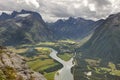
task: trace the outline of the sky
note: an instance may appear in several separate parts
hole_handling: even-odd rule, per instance
[[[19,11],[22,9],[34,11],[39,12],[42,16],[45,21],[52,22],[56,21],[57,19],[61,19],[62,17],[62,19],[70,17],[80,17],[88,19],[96,20],[100,19],[105,18],[111,14],[117,13],[120,12],[120,0],[0,0],[0,12],[9,12],[7,13],[14,11],[14,10]]]

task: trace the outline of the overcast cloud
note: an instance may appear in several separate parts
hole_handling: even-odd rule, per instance
[[[67,18],[71,16],[74,17],[81,17],[89,19],[94,19],[94,20],[98,19],[105,18],[109,15],[115,13],[120,12],[120,0],[0,0],[0,12],[10,12],[14,10],[20,11],[22,9],[36,11],[40,13],[45,21],[55,21],[56,19],[63,18]]]

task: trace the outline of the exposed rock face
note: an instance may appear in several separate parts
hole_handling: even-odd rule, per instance
[[[24,63],[26,63],[24,58],[14,53],[9,51],[6,49],[2,50],[4,49],[0,50],[0,80],[47,80],[43,77],[45,76],[43,76],[39,73],[33,71],[29,69],[29,67]]]

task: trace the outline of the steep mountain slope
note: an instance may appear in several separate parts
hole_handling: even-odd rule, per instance
[[[102,20],[96,22],[91,20],[86,20],[82,18],[74,18],[70,17],[69,19],[65,20],[59,19],[61,20],[59,20],[54,23],[48,23],[49,29],[50,29],[56,34],[54,36],[58,39],[67,39],[65,38],[74,39],[80,39],[86,36],[92,32],[94,32],[92,31],[104,21]]]
[[[0,80],[47,80],[43,77],[45,76],[43,76],[39,73],[33,71],[28,68],[28,66],[27,66],[24,58],[12,52],[11,52],[7,49],[0,46]]]
[[[52,33],[47,27],[45,23],[40,15],[41,14],[39,14],[35,12],[22,10],[21,12],[17,12],[15,11],[10,15],[8,15],[10,16],[6,18],[2,15],[4,14],[1,15],[0,19],[2,19],[2,21],[0,21],[0,44],[5,45],[9,45],[29,43],[33,43],[42,41],[46,41],[47,39],[47,41],[52,39]],[[2,18],[4,17],[4,19]]]
[[[119,56],[120,58],[120,44],[119,46],[120,42],[120,13],[116,14],[115,14],[108,17],[101,26],[97,28],[94,34],[90,40],[83,46],[86,49],[88,49],[88,54],[86,55],[90,55],[92,57],[98,57],[108,61],[111,61],[116,63],[120,63],[119,58],[120,60]]]
[[[77,49],[77,53],[75,58],[76,64],[74,68],[74,79],[77,80],[120,80],[120,13],[116,14],[114,14],[109,16],[95,31],[93,35],[90,40],[81,47],[82,48]]]

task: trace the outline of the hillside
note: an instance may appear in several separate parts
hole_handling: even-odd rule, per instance
[[[35,12],[23,10],[20,12],[18,12],[14,11],[11,15],[7,15],[10,16],[6,18],[3,14],[5,14],[4,12],[0,17],[0,38],[1,36],[0,40],[0,44],[3,45],[14,45],[19,44],[30,43],[34,43],[42,41],[46,41],[47,39],[47,41],[52,40],[52,33],[47,27],[40,14]]]
[[[39,73],[33,71],[29,69],[29,68],[26,64],[26,62],[24,58],[20,56],[15,53],[12,52],[7,49],[8,48],[2,47],[0,45],[0,80],[47,80],[43,77],[45,76],[43,76]]]
[[[104,59],[104,61],[111,61],[115,63],[119,63],[120,62],[119,59],[120,53],[119,55],[120,51],[120,45],[119,47],[120,41],[120,13],[112,15],[110,15],[99,28],[97,28],[94,34],[90,40],[83,46],[83,48],[88,50],[88,52],[87,57],[89,54],[89,56],[93,57],[97,58],[96,57]]]
[[[80,80],[78,79],[85,80],[120,80],[120,13],[116,14],[114,14],[109,16],[95,31],[93,35],[89,41],[87,42],[81,47],[77,49],[77,53],[75,58],[76,64],[76,66],[74,68],[74,72],[75,80]]]
[[[56,34],[54,35],[56,39],[76,39],[74,40],[78,39],[81,39],[86,36],[93,32],[95,28],[99,26],[104,20],[100,20],[95,22],[96,21],[89,20],[83,19],[85,18],[79,18],[81,17],[76,18],[70,17],[69,19],[63,20],[65,19],[60,19],[53,23],[48,23],[49,30],[50,29]]]

